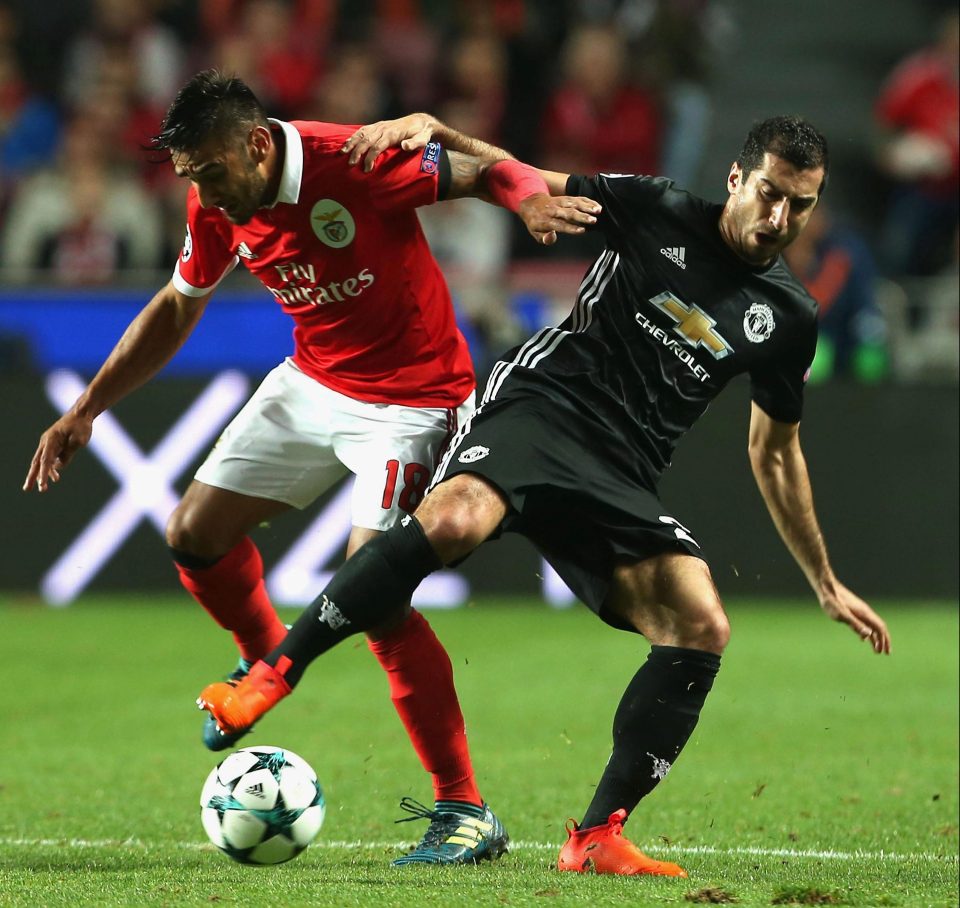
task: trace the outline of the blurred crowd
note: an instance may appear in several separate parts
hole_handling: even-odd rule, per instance
[[[708,36],[722,33],[708,23],[713,5],[708,1],[617,3],[502,0],[336,2],[332,0],[96,0],[66,4],[26,4],[0,0],[0,201],[7,226],[2,259],[7,266],[45,269],[56,281],[96,283],[120,268],[166,267],[181,240],[183,186],[144,152],[178,86],[195,71],[212,66],[241,75],[254,88],[272,116],[360,123],[427,108],[454,125],[547,166],[583,172],[602,170],[660,172],[667,161],[681,183],[695,170],[710,107],[704,87],[710,53]]]
[[[457,128],[511,149],[517,156],[555,170],[656,173],[688,186],[698,172],[712,117],[710,85],[720,52],[736,23],[722,0],[135,0],[75,0],[43,3],[0,0],[0,263],[7,282],[40,272],[47,283],[103,286],[131,269],[168,271],[182,243],[184,184],[146,148],[177,88],[195,71],[213,66],[243,76],[275,117],[359,123],[428,109]],[[890,277],[937,274],[957,261],[958,130],[957,117],[957,15],[947,13],[930,45],[906,58],[877,90],[878,170],[886,179],[891,199],[878,250],[870,248],[827,211],[792,261],[795,268],[855,346],[883,344],[884,324],[871,293],[843,293],[843,280],[864,282],[878,267]],[[511,261],[536,252],[504,212],[466,201],[424,210],[423,223],[439,257],[457,282],[459,303],[495,347],[510,337],[502,277]],[[858,361],[840,341],[831,369]]]

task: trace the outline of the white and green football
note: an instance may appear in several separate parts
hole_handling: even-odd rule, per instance
[[[202,825],[211,842],[231,858],[241,863],[265,865],[288,861],[304,850],[317,836],[323,823],[325,812],[324,796],[315,772],[305,760],[291,751],[272,746],[250,746],[231,753],[211,771],[203,786],[200,799]]]

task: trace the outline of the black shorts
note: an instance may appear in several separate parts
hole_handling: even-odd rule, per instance
[[[433,482],[433,486],[460,473],[474,473],[494,485],[507,497],[512,509],[500,527],[500,532],[516,532],[528,537],[576,595],[601,618],[619,629],[634,630],[603,608],[616,564],[673,552],[704,558],[692,533],[665,509],[654,491],[646,487],[644,476],[622,440],[596,420],[545,396],[515,393],[486,402],[470,417],[445,454]]]

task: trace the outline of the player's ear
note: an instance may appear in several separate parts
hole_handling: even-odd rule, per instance
[[[251,130],[249,141],[250,154],[255,163],[260,164],[266,157],[272,143],[272,137],[270,131],[266,126],[258,125]]]
[[[732,195],[738,191],[740,187],[742,178],[742,172],[738,163],[734,162],[731,166],[728,176],[727,185],[728,192]]]

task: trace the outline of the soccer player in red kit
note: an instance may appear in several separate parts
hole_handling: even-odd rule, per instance
[[[449,291],[419,227],[415,208],[444,199],[476,194],[516,211],[534,236],[550,241],[557,232],[578,233],[593,219],[594,202],[566,197],[546,207],[525,205],[523,199],[546,189],[536,172],[477,142],[476,154],[448,153],[435,142],[415,152],[389,151],[371,174],[350,166],[342,147],[355,128],[323,123],[271,121],[243,81],[207,70],[190,79],[173,101],[154,144],[170,153],[175,172],[189,182],[186,239],[172,278],[136,317],[78,401],[41,436],[23,488],[44,491],[91,436],[94,418],[158,372],[181,346],[199,320],[216,286],[241,260],[294,320],[294,353],[272,371],[220,438],[168,522],[167,541],[182,584],[220,625],[232,632],[242,658],[231,676],[236,682],[287,634],[265,590],[262,559],[247,532],[292,507],[304,508],[348,473],[355,474],[348,557],[418,504],[444,445],[474,405],[474,377],[467,346],[456,326]],[[507,834],[477,790],[449,658],[424,618],[408,606],[403,615],[368,632],[368,644],[388,675],[391,697],[434,787],[435,807],[419,811],[431,825],[420,847],[397,863],[471,863],[506,851]],[[232,746],[247,730],[224,736],[208,716],[203,739],[212,751]],[[334,626],[341,618],[333,605],[324,619]]]

